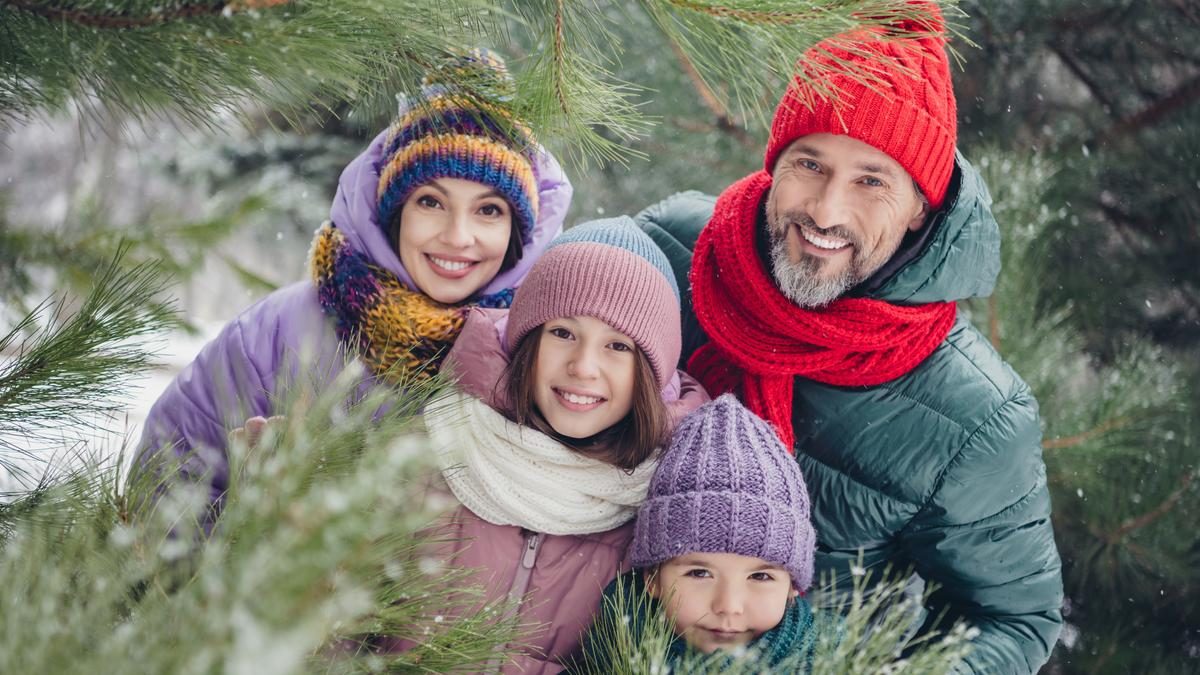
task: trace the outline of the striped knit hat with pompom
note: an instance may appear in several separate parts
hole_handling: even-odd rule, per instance
[[[420,186],[438,178],[455,178],[473,181],[492,187],[508,202],[513,211],[514,228],[523,244],[528,242],[537,217],[538,191],[532,165],[536,144],[531,132],[502,105],[512,96],[512,82],[502,58],[486,50],[476,49],[447,60],[425,76],[420,97],[406,102],[399,117],[390,128],[380,163],[377,205],[378,222],[382,228],[390,228],[407,198]]]
[[[792,586],[803,593],[811,586],[814,568],[815,532],[810,520],[809,497],[800,469],[769,425],[744,407],[732,394],[725,394],[688,415],[677,427],[651,481],[648,497],[638,511],[630,554],[634,568],[651,568],[679,556],[695,553],[729,553],[755,558],[780,566],[790,573]]]

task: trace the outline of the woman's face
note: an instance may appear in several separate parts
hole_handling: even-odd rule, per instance
[[[579,439],[590,437],[613,426],[627,415],[632,408],[637,348],[633,340],[601,320],[586,316],[574,316],[555,319],[544,323],[533,370],[534,384],[534,402],[544,418],[557,433],[567,437]]]
[[[452,178],[439,178],[417,188],[404,203],[401,210],[397,247],[401,261],[419,290],[436,301],[452,304],[466,300],[494,278],[502,266],[512,231],[512,212],[508,203],[493,188],[477,182]]]

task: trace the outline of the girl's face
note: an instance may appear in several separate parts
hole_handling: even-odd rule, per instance
[[[509,203],[490,187],[473,181],[451,178],[440,178],[421,186],[408,197],[401,210],[397,247],[401,261],[420,291],[439,302],[453,304],[465,300],[491,281],[501,268],[512,231],[512,214]]]
[[[664,600],[666,614],[674,623],[675,632],[694,648],[704,653],[710,653],[718,649],[732,650],[749,643],[780,623],[786,611],[788,600],[799,594],[791,585],[790,574],[781,568],[757,558],[727,553],[694,553],[674,558],[662,564],[648,582],[648,591],[654,596]]]
[[[601,320],[586,316],[574,316],[555,319],[544,323],[533,370],[535,405],[552,428],[561,435],[579,439],[590,437],[616,424],[631,411],[635,376],[636,345],[633,340]]]

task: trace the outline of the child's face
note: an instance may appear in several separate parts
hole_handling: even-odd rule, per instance
[[[635,374],[636,346],[633,340],[598,319],[586,316],[556,318],[543,324],[533,370],[534,384],[534,403],[555,432],[571,438],[586,438],[611,427],[627,415],[632,407]]]
[[[477,182],[451,178],[439,178],[419,187],[406,200],[401,211],[397,247],[401,261],[420,291],[437,301],[450,304],[463,301],[491,281],[501,268],[511,235],[512,215],[510,206],[493,188]]]
[[[675,632],[694,648],[704,653],[710,653],[718,649],[730,650],[746,645],[780,623],[786,611],[788,600],[799,593],[792,587],[789,573],[779,567],[760,559],[729,553],[693,553],[674,558],[662,564],[648,582],[649,593],[665,601],[665,613],[674,623]]]

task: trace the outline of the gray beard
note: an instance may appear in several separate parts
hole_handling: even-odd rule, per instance
[[[796,263],[790,259],[787,240],[787,227],[776,227],[774,223],[769,226],[771,270],[776,284],[785,297],[802,308],[821,308],[831,303],[859,282],[857,261],[852,261],[839,276],[824,279],[819,273],[824,263],[821,259],[805,255]]]

